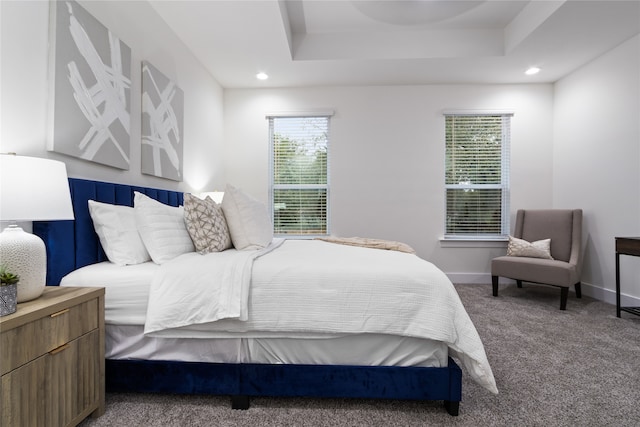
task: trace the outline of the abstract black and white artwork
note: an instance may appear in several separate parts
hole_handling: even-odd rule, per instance
[[[50,98],[48,144],[49,150],[122,169],[128,170],[130,165],[131,65],[131,49],[74,0],[51,2],[51,17]]]
[[[182,181],[183,155],[183,123],[184,95],[182,90],[171,80],[147,61],[142,61],[142,122],[141,169],[142,173],[179,181]]]

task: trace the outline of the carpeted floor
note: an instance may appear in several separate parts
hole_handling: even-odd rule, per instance
[[[559,311],[559,289],[525,284],[522,290],[513,285],[501,286],[499,298],[491,297],[491,285],[456,285],[459,294],[482,339],[500,391],[500,395],[493,395],[473,382],[467,374],[463,372],[463,396],[458,417],[451,417],[444,410],[441,402],[414,402],[366,400],[288,398],[254,398],[248,411],[231,410],[229,397],[108,393],[106,414],[98,419],[86,419],[81,426],[397,426],[461,425],[468,426],[640,426],[640,316],[623,313],[620,320],[615,315],[615,307],[586,297],[579,300],[571,292],[566,311]]]

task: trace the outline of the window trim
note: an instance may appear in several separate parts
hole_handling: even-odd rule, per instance
[[[503,179],[500,184],[480,184],[472,186],[461,184],[444,184],[444,213],[443,236],[439,239],[442,247],[486,247],[502,246],[510,233],[510,192],[511,188],[510,175],[511,120],[515,114],[513,110],[444,110],[442,114],[445,121],[447,116],[500,116],[509,118],[509,128],[502,127],[502,141],[507,141],[501,145],[501,170]],[[494,188],[501,189],[505,188],[504,178],[506,178],[506,191],[502,191],[501,208],[501,234],[470,234],[466,235],[446,233],[447,225],[447,190],[459,188]],[[447,155],[446,144],[446,125],[445,128],[445,164]],[[507,130],[509,135],[504,135]]]
[[[335,114],[333,110],[307,110],[309,111],[287,112],[269,112],[265,114],[265,119],[278,118],[290,118],[321,117],[331,117]]]
[[[508,238],[496,238],[494,239],[486,237],[487,238],[469,239],[460,238],[454,239],[448,239],[443,236],[439,239],[440,247],[447,248],[506,248],[508,243]]]
[[[326,203],[325,234],[290,234],[276,233],[274,228],[274,236],[289,239],[311,239],[315,237],[330,235],[331,220],[330,222],[330,164],[331,162],[329,153],[331,140],[330,134],[331,130],[331,118],[334,114],[334,110],[309,110],[311,111],[283,112],[266,113],[264,118],[268,120],[269,137],[269,177],[268,194],[269,200],[268,207],[272,226],[274,226],[274,190],[291,188],[300,189],[308,188],[311,189],[324,189],[326,193]],[[275,160],[274,155],[274,142],[272,128],[272,119],[278,119],[281,118],[327,118],[327,147],[326,170],[326,184],[275,184],[274,181]]]

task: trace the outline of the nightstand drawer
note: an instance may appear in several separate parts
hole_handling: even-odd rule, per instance
[[[0,373],[4,374],[44,354],[64,345],[90,331],[98,328],[99,320],[98,299],[94,299],[66,308],[18,327],[0,333]]]
[[[94,356],[94,350],[100,343],[100,331],[96,329],[16,369],[2,377],[2,386],[0,394],[0,410],[3,427],[47,426],[51,427],[76,425],[99,406],[100,384],[94,380],[100,374],[101,361]]]

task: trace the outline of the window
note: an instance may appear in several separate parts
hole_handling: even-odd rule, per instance
[[[487,114],[477,113],[445,113],[445,132],[446,146],[445,175],[446,209],[445,239],[496,239],[509,235],[509,171],[510,119],[513,113]]]
[[[329,198],[328,171],[329,115],[315,115],[294,117],[268,116],[269,123],[271,164],[270,206],[275,236],[300,236],[323,235],[329,233],[328,220]]]

